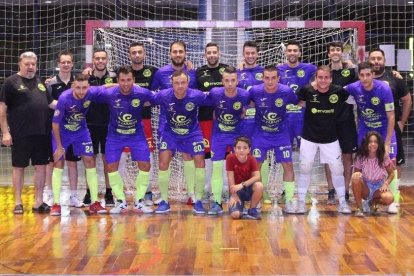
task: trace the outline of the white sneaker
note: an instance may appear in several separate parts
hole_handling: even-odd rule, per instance
[[[132,211],[139,214],[148,214],[153,213],[153,212],[152,208],[148,207],[144,202],[142,199],[139,201],[135,201]]]
[[[145,199],[144,202],[145,205],[148,206],[153,206],[154,204],[154,202],[153,201],[149,199]]]
[[[338,212],[344,214],[351,214],[352,212],[351,208],[350,207],[346,201],[345,200],[340,202],[338,208]]]
[[[54,202],[53,195],[52,193],[48,193],[44,195],[44,197],[43,202],[44,202],[49,206],[51,206],[49,207],[53,206]]]
[[[111,214],[123,214],[128,212],[128,206],[125,202],[121,200],[117,200],[114,208],[113,208],[108,212]]]
[[[77,197],[78,196],[71,195],[70,198],[70,205],[71,207],[82,208],[84,206],[83,202],[80,201]]]
[[[397,214],[399,210],[398,207],[397,207],[395,202],[391,203],[388,207],[387,212],[390,214]]]
[[[364,200],[362,203],[362,208],[364,213],[366,213],[370,214],[371,212],[371,210],[370,205],[368,200]]]
[[[292,214],[296,213],[295,207],[292,200],[290,200],[286,202],[285,205],[285,212],[288,214]]]
[[[295,213],[300,214],[305,214],[307,212],[306,203],[305,201],[300,200],[297,202],[297,206],[296,211]]]

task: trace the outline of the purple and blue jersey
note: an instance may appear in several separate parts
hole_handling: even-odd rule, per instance
[[[155,74],[151,84],[151,89],[152,91],[161,90],[169,88],[172,88],[172,82],[171,77],[176,70],[173,68],[171,64],[170,64],[158,69],[158,70]],[[189,77],[189,88],[197,88],[196,70],[187,70],[185,66],[183,70],[183,71],[187,73]]]

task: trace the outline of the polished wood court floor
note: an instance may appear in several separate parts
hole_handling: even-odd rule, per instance
[[[96,274],[225,275],[313,274],[414,274],[414,187],[401,189],[405,200],[401,205],[401,212],[397,215],[382,214],[360,218],[349,215],[338,215],[333,206],[326,206],[323,199],[305,215],[288,215],[281,217],[271,215],[267,206],[262,210],[263,217],[261,221],[246,220],[234,221],[227,215],[215,217],[193,215],[190,206],[179,203],[174,204],[172,212],[166,215],[89,215],[86,209],[72,209],[70,217],[52,217],[27,211],[22,215],[13,215],[12,191],[10,187],[1,187],[0,192],[1,215],[0,220],[0,274]],[[33,188],[25,188],[25,210],[31,209]]]

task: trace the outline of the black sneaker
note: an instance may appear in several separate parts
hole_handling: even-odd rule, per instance
[[[110,189],[107,189],[105,195],[105,205],[110,207],[115,206],[115,204],[112,192]]]
[[[349,192],[346,192],[345,195],[345,199],[348,203],[349,202],[349,198],[350,198]]]
[[[83,200],[83,203],[85,206],[89,206],[91,204],[91,200],[90,191],[88,188],[87,190]]]
[[[330,205],[334,205],[336,204],[335,195],[335,189],[330,189],[332,190],[328,190],[328,197],[327,204]]]

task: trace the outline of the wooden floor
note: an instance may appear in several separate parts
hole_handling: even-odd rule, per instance
[[[12,189],[4,186],[0,191],[1,208],[0,229],[0,274],[168,274],[204,275],[313,274],[403,274],[414,273],[414,187],[401,189],[404,197],[400,215],[382,215],[359,218],[349,215],[338,215],[333,207],[327,207],[322,199],[307,215],[288,215],[283,217],[271,216],[267,206],[262,211],[263,219],[259,221],[246,220],[232,221],[227,214],[221,217],[195,216],[191,213],[191,207],[180,203],[174,204],[170,215],[91,215],[81,209],[72,209],[70,218],[35,214],[27,210],[24,215],[13,215]],[[33,188],[29,187],[25,189],[25,208],[30,210]]]

